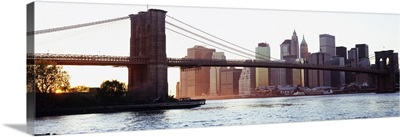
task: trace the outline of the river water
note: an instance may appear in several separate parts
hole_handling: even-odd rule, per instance
[[[158,129],[183,128],[221,126],[247,125],[258,124],[279,123],[313,121],[351,119],[373,118],[386,117],[400,117],[400,103],[399,93],[380,94],[370,93],[365,94],[352,94],[313,96],[284,97],[270,98],[240,99],[218,100],[207,100],[205,105],[196,108],[137,112],[127,112],[96,114],[87,114],[45,117],[38,118],[35,122],[35,134],[42,134],[47,133],[64,134],[88,133],[99,132],[122,131],[129,131]]]

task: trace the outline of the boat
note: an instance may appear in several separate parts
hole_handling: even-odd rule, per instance
[[[310,89],[304,89],[304,93],[307,95],[324,95],[331,94],[333,93],[332,88],[333,87],[327,86],[320,86],[322,87],[317,87]]]
[[[293,96],[304,96],[306,94],[303,92],[297,91],[293,93]]]

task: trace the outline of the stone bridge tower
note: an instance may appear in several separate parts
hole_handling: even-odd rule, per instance
[[[396,69],[398,69],[398,55],[397,53],[393,53],[393,50],[386,50],[388,51],[383,51],[375,52],[375,63],[376,69],[380,70],[384,70],[388,72],[388,74],[378,75],[377,78],[376,84],[377,88],[377,92],[393,92],[396,90],[395,87],[395,73],[397,72]]]
[[[128,91],[142,92],[139,94],[144,97],[144,99],[152,101],[152,100],[159,99],[164,100],[168,95],[167,73],[166,54],[166,46],[165,23],[166,11],[161,10],[157,9],[150,9],[146,12],[140,12],[137,14],[133,14],[129,15],[131,22],[130,54],[130,57],[143,57],[147,58],[147,63],[144,65],[136,65],[128,66]]]

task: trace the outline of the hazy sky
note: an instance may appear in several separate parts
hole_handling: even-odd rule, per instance
[[[398,52],[400,44],[400,20],[399,15],[391,14],[371,14],[331,12],[318,12],[271,10],[230,9],[171,7],[149,6],[149,8],[156,8],[166,10],[168,15],[183,21],[214,35],[253,51],[259,42],[266,42],[270,44],[272,58],[279,58],[279,45],[286,39],[290,39],[295,29],[300,43],[304,34],[310,52],[314,53],[319,50],[319,34],[330,34],[336,36],[336,46],[344,46],[349,49],[360,43],[365,43],[369,45],[369,55],[374,51],[392,49]],[[35,53],[76,54],[129,55],[130,19],[127,20],[79,29],[40,35],[36,35],[35,48]],[[146,10],[148,6],[91,4],[64,3],[36,2],[35,26],[36,30],[83,23],[125,16]],[[82,85],[97,87],[105,80],[114,79],[127,83],[127,68],[118,68],[106,66],[64,66],[71,76],[71,86]],[[187,48],[202,44],[174,33],[167,30],[167,57],[185,57]],[[179,68],[169,68],[168,78],[169,90],[173,95],[175,92],[175,85],[179,78]],[[225,52],[227,59],[242,59],[242,57]],[[167,21],[180,25],[179,23],[167,18]],[[169,28],[176,30],[173,26],[165,25]]]

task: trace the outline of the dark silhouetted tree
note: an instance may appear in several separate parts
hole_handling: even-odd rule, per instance
[[[67,72],[63,70],[62,66],[57,66],[55,62],[46,61],[40,60],[39,60],[35,62],[35,65],[27,65],[27,87],[28,92],[37,91],[35,92],[46,93],[52,93],[56,90],[62,90],[64,91],[68,89],[70,85],[69,81],[70,77],[68,73]]]

